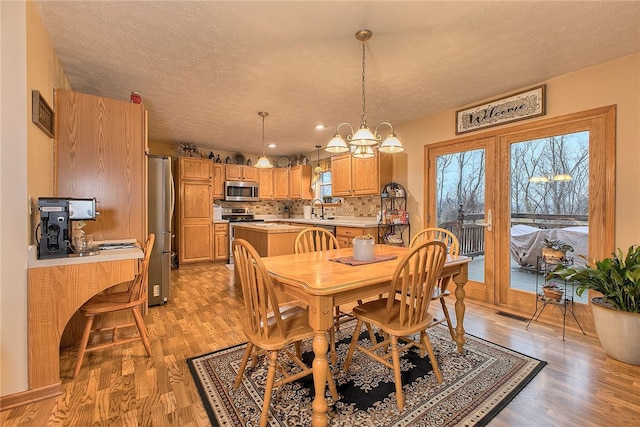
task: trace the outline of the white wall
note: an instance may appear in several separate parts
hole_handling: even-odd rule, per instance
[[[27,324],[26,247],[29,231],[27,205],[27,103],[26,20],[25,3],[0,1],[0,44],[1,48],[0,65],[0,203],[0,396],[27,390]]]

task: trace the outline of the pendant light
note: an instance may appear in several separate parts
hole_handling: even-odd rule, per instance
[[[267,112],[258,112],[258,114],[262,119],[262,156],[258,160],[255,166],[257,168],[273,168],[273,166],[265,155],[264,146],[264,128],[265,118],[270,114]]]
[[[365,29],[357,31],[354,38],[362,43],[362,109],[360,127],[356,133],[352,126],[346,122],[340,123],[336,128],[336,132],[334,136],[328,144],[325,150],[332,153],[343,153],[351,151],[353,156],[359,158],[367,158],[375,156],[374,148],[379,146],[378,151],[386,153],[398,153],[404,151],[404,148],[394,132],[394,128],[389,122],[383,121],[376,126],[373,133],[369,128],[367,122],[365,87],[365,42],[372,37],[372,31]],[[377,131],[382,125],[390,127],[390,132],[384,141],[380,144],[382,137]],[[346,138],[349,142],[349,146],[338,130],[344,126],[348,126],[351,132]]]
[[[321,146],[322,145],[316,145],[317,153],[317,165],[314,169],[314,173],[316,174],[320,174],[323,172],[323,168],[320,165],[319,158],[319,154]]]

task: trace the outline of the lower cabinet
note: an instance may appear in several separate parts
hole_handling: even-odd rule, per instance
[[[180,263],[184,263],[206,261],[211,261],[213,249],[211,242],[211,224],[204,223],[202,224],[183,224],[181,229],[180,238],[180,248],[179,257]]]
[[[214,249],[214,260],[219,261],[221,260],[226,261],[229,257],[229,228],[228,223],[214,223],[214,240],[215,244]]]
[[[377,235],[377,228],[364,228],[354,227],[336,226],[335,234],[339,244],[340,248],[345,248],[352,247],[352,241],[355,237],[366,234],[370,234],[373,236]]]

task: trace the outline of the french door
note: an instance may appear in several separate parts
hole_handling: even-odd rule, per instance
[[[571,255],[576,262],[608,256],[614,247],[615,106],[597,109],[483,134],[425,146],[426,171],[425,179],[426,227],[456,228],[463,252],[472,257],[468,284],[465,288],[467,296],[526,316],[534,311],[537,288],[545,282],[536,261],[543,238],[569,240],[576,249]],[[590,314],[585,308],[589,298],[576,299],[577,313],[586,330],[593,330]]]

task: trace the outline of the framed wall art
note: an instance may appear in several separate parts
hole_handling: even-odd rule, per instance
[[[541,85],[527,90],[464,109],[456,111],[456,134],[460,134],[499,125],[544,115],[546,114],[545,105],[545,85]]]
[[[54,123],[53,110],[47,103],[38,90],[32,90],[32,122],[42,130],[46,134],[50,137],[54,137]]]

